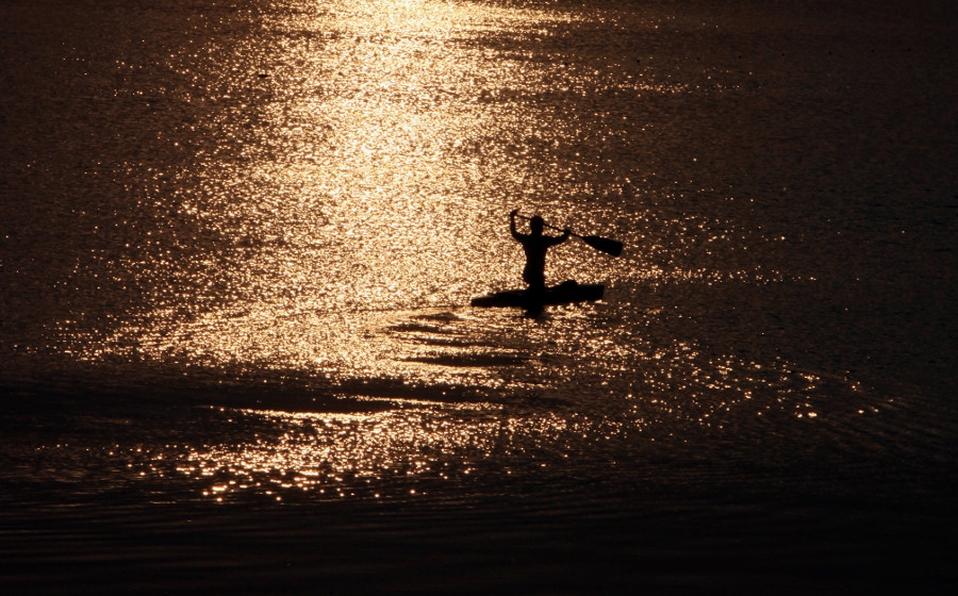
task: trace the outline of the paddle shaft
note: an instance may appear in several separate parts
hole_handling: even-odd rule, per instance
[[[570,235],[580,238],[590,246],[601,251],[613,256],[618,256],[622,253],[623,245],[621,242],[611,239],[595,236],[583,236],[568,230]],[[544,227],[559,231],[566,232],[567,229],[557,227],[543,222]],[[531,217],[524,216],[517,213],[517,216],[530,221]]]
[[[564,232],[567,230],[564,228],[560,228],[557,226],[551,225],[547,223],[543,222],[543,226],[550,229],[558,231]],[[525,216],[520,214],[516,214],[516,216],[526,220],[531,220],[533,217]],[[569,231],[570,235],[580,238],[584,237],[570,230]]]

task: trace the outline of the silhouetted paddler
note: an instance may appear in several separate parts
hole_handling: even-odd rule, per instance
[[[516,227],[517,208],[510,213],[510,230],[513,237],[522,245],[526,258],[526,263],[523,272],[523,279],[529,286],[529,290],[536,293],[545,292],[545,277],[544,273],[546,253],[549,247],[559,244],[567,240],[571,234],[570,229],[565,229],[562,236],[549,236],[543,234],[544,220],[537,215],[530,218],[530,234],[519,233]]]

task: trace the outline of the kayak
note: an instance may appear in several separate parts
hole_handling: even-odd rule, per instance
[[[529,309],[539,309],[547,305],[556,305],[599,300],[604,296],[604,285],[598,284],[580,284],[573,280],[568,280],[558,285],[547,288],[544,294],[539,296],[534,296],[527,290],[512,290],[493,293],[473,298],[471,302],[471,306],[484,307],[517,307]]]

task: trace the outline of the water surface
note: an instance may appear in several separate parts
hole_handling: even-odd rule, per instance
[[[947,564],[955,522],[953,365],[956,207],[954,14],[936,3],[903,14],[874,4],[610,3],[372,1],[104,2],[4,4],[3,66],[0,382],[3,391],[0,544],[14,589],[83,592],[247,591],[618,593],[643,588],[678,591],[842,591],[888,585],[943,589],[955,581]],[[550,309],[541,317],[468,307],[471,296],[521,285],[521,251],[507,232],[512,208],[579,231],[622,240],[627,250],[616,259],[574,240],[550,251],[548,279],[607,284],[603,302]]]

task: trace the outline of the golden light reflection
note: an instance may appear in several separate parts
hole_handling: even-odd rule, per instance
[[[118,351],[134,345],[142,356],[164,359],[173,356],[211,364],[244,361],[281,367],[343,367],[374,375],[422,375],[424,355],[376,330],[401,323],[402,318],[467,304],[472,296],[518,283],[515,247],[502,229],[509,187],[522,189],[515,200],[528,201],[529,188],[550,196],[563,173],[543,171],[539,156],[516,154],[514,148],[534,137],[578,134],[531,100],[561,76],[550,61],[541,61],[518,49],[553,34],[573,18],[567,13],[464,3],[395,0],[335,4],[317,11],[313,5],[270,15],[268,40],[252,32],[233,47],[216,45],[217,61],[189,100],[209,102],[218,137],[217,146],[199,151],[196,170],[183,174],[172,243],[197,246],[167,252],[148,263],[126,262],[146,287],[164,274],[174,281],[157,289],[154,310],[119,330],[107,345]],[[467,345],[457,351],[479,359],[487,348]],[[555,274],[583,264],[558,259]]]
[[[631,262],[598,259],[580,244],[570,243],[551,260],[550,277],[625,282],[775,279],[776,272],[662,260],[678,247],[645,241],[650,211],[623,204],[636,189],[628,177],[608,173],[609,149],[628,141],[626,122],[642,111],[637,103],[644,95],[685,93],[685,83],[652,77],[627,47],[619,53],[571,61],[567,44],[589,43],[595,27],[655,27],[652,21],[617,22],[615,12],[517,8],[474,3],[382,0],[317,5],[293,2],[255,16],[234,35],[170,58],[170,66],[194,85],[170,91],[171,96],[205,108],[210,128],[195,126],[195,163],[185,172],[152,171],[139,203],[172,212],[144,251],[118,261],[145,290],[145,306],[102,343],[86,349],[91,358],[111,352],[161,360],[174,358],[211,365],[244,362],[273,369],[342,370],[353,375],[430,377],[439,374],[490,383],[500,376],[503,363],[519,363],[514,348],[497,349],[489,340],[511,323],[457,309],[478,294],[519,284],[520,257],[505,229],[504,213],[517,204],[545,211],[558,223],[572,224],[586,216],[589,229],[625,230],[643,251]],[[752,244],[753,238],[718,230],[722,223],[687,217],[653,222],[693,251],[701,244]],[[466,326],[492,324],[477,340],[442,346],[421,337],[389,331],[418,318],[451,312],[459,319],[441,333],[470,336]],[[172,196],[159,195],[163,180],[172,179]],[[595,98],[608,93],[617,99],[598,108]]]
[[[374,398],[389,405],[384,411],[342,413],[216,408],[213,413],[220,418],[210,428],[222,425],[226,430],[211,435],[231,437],[226,441],[189,443],[179,450],[151,454],[145,469],[153,476],[174,473],[200,485],[203,497],[221,501],[255,494],[278,500],[302,498],[407,498],[465,482],[476,472],[488,475],[525,467],[555,466],[558,473],[581,474],[566,459],[568,454],[616,452],[623,441],[643,443],[692,437],[696,432],[734,432],[738,441],[751,434],[759,441],[770,423],[780,430],[789,423],[833,425],[871,399],[845,379],[793,369],[786,363],[766,365],[710,353],[697,344],[678,342],[668,345],[641,340],[630,345],[612,340],[597,330],[590,336],[565,339],[562,347],[546,357],[549,369],[556,377],[575,383],[570,392],[542,381],[542,364],[529,370],[515,368],[507,402],[416,400],[414,387],[408,395]],[[849,433],[839,422],[836,432]]]
[[[281,498],[305,492],[309,498],[324,497],[404,498],[411,494],[427,494],[431,483],[437,486],[461,481],[488,460],[506,456],[537,456],[525,451],[539,442],[552,441],[568,430],[569,423],[560,417],[547,415],[535,418],[483,415],[492,408],[482,403],[455,408],[437,416],[435,411],[412,408],[375,414],[292,414],[287,412],[246,410],[231,413],[237,423],[254,420],[279,430],[276,435],[245,442],[193,449],[180,461],[175,472],[195,479],[203,485],[202,496],[217,500],[250,493]]]
[[[760,289],[787,278],[752,255],[787,241],[724,216],[697,210],[694,199],[719,192],[698,186],[693,193],[650,187],[658,123],[649,119],[648,97],[687,94],[694,84],[652,75],[632,46],[634,30],[614,52],[594,48],[596,31],[617,32],[654,24],[615,22],[607,14],[514,8],[467,2],[371,0],[363,2],[290,2],[238,25],[229,35],[170,59],[170,67],[193,85],[168,91],[167,99],[186,102],[202,115],[188,132],[168,131],[194,157],[182,171],[169,172],[130,161],[129,171],[142,171],[143,186],[129,189],[143,209],[160,215],[145,244],[123,253],[114,264],[143,289],[143,303],[124,315],[107,338],[73,337],[87,359],[183,363],[204,370],[253,370],[264,385],[261,410],[228,411],[245,423],[228,441],[189,444],[184,458],[168,454],[150,464],[160,470],[176,459],[176,473],[198,479],[212,500],[247,491],[279,498],[297,492],[376,496],[388,485],[423,492],[430,482],[456,482],[484,461],[538,464],[631,436],[674,437],[693,429],[760,428],[755,421],[784,416],[792,423],[827,424],[836,408],[821,387],[846,395],[848,382],[710,344],[699,326],[737,308],[738,295],[727,306],[681,293],[737,283]],[[552,309],[542,321],[466,307],[472,296],[520,285],[521,251],[508,235],[506,214],[514,207],[541,212],[556,224],[620,237],[631,247],[619,261],[597,255],[579,242],[569,242],[550,254],[549,279],[608,283],[607,302]],[[271,412],[272,390],[292,377],[317,379],[308,391],[389,403],[385,412],[344,414]],[[699,305],[712,316],[689,320]],[[419,479],[410,485],[381,481],[392,478]],[[69,335],[70,321],[53,331]],[[747,347],[753,338],[732,338]]]

